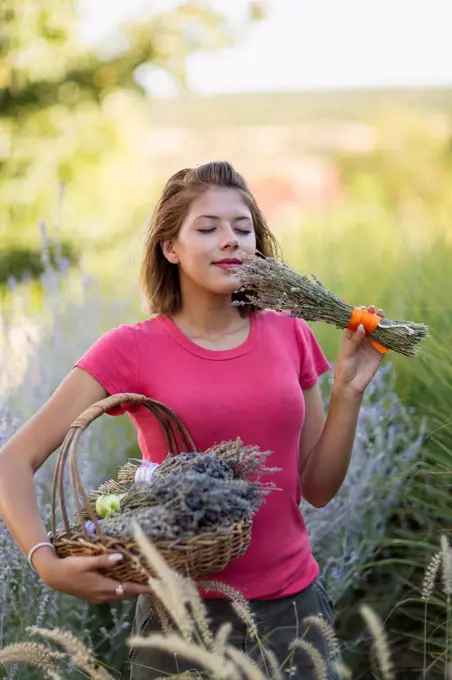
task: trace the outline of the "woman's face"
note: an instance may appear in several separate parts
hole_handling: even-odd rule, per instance
[[[211,187],[193,201],[186,216],[176,239],[163,244],[163,251],[169,261],[178,264],[182,288],[188,282],[216,295],[230,295],[237,289],[239,280],[228,271],[232,266],[240,261],[237,256],[238,250],[254,256],[256,249],[256,237],[251,212],[241,197],[240,192],[231,188]]]

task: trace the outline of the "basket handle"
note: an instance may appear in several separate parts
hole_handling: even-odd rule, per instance
[[[187,428],[172,410],[167,406],[141,394],[131,393],[121,393],[110,396],[95,403],[86,409],[72,424],[62,444],[55,467],[52,484],[51,495],[51,523],[52,533],[56,534],[56,506],[59,501],[65,531],[69,533],[69,522],[66,505],[64,485],[64,473],[67,460],[69,459],[70,472],[75,504],[84,535],[87,539],[89,535],[84,526],[82,511],[81,499],[89,517],[93,523],[98,536],[105,542],[99,523],[84,491],[77,464],[77,449],[78,443],[83,433],[91,423],[112,409],[124,403],[140,404],[152,412],[162,427],[168,450],[168,455],[176,455],[182,450],[189,452],[196,452],[196,446]],[[179,450],[178,437],[182,447]]]

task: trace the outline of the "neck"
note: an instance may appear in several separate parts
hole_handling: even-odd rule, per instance
[[[173,315],[173,320],[177,325],[183,329],[190,329],[191,334],[202,337],[214,336],[220,334],[230,331],[238,326],[246,325],[248,321],[241,317],[238,308],[231,306],[231,295],[214,295],[199,291],[192,295],[186,295],[183,290],[181,309]]]

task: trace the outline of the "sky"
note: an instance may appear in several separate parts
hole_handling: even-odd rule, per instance
[[[452,41],[450,37],[452,14],[452,0],[309,0],[265,0],[268,7],[267,20],[254,24],[246,38],[238,46],[212,54],[202,53],[191,58],[188,65],[189,85],[194,92],[211,93],[276,90],[372,87],[408,85],[452,85]],[[94,41],[100,40],[121,21],[141,11],[158,10],[175,4],[174,0],[80,0],[83,19],[83,34],[86,39]],[[154,95],[167,96],[173,94],[173,85],[165,74],[151,71],[146,84]],[[239,24],[243,14],[245,0],[211,0],[210,5],[222,11]]]

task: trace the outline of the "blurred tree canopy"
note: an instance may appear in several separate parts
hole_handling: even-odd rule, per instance
[[[84,43],[80,36],[80,16],[75,0],[0,0],[0,240],[3,252],[4,275],[14,273],[14,262],[29,261],[24,250],[36,248],[38,237],[37,221],[48,218],[49,206],[55,204],[61,183],[75,184],[81,213],[92,211],[97,179],[92,170],[125,149],[127,133],[133,125],[136,131],[144,120],[147,97],[139,74],[149,65],[163,69],[180,88],[187,88],[186,63],[189,56],[201,50],[213,50],[227,46],[238,40],[237,31],[225,17],[202,2],[183,2],[162,13],[152,13],[116,27],[116,32],[101,44],[95,46]],[[82,235],[92,231],[90,223],[82,225],[75,215],[70,226]],[[251,2],[248,23],[259,18],[258,3]]]

